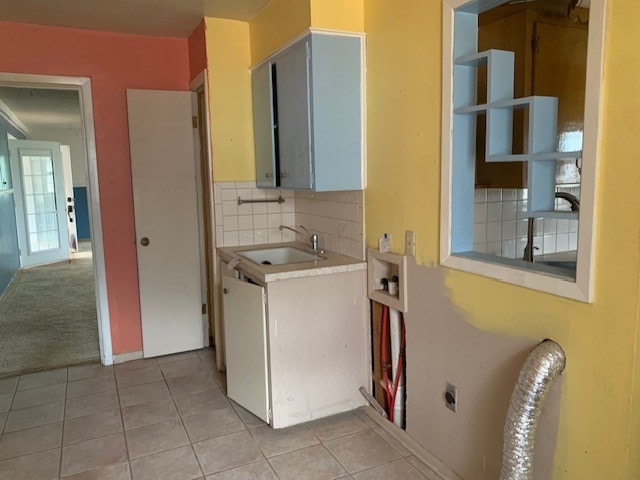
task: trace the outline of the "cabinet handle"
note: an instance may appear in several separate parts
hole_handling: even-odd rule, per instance
[[[229,294],[231,292],[230,289],[226,288],[224,288],[223,291],[224,294]]]
[[[284,172],[284,171],[280,173],[280,177],[283,178],[288,176],[288,172]]]
[[[271,173],[265,173],[265,178],[272,178],[273,176],[273,174]]]

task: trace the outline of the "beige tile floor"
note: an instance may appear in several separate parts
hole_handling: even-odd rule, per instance
[[[351,412],[283,430],[275,430],[225,397],[225,377],[215,370],[213,351],[207,349],[153,359],[138,360],[112,367],[92,365],[65,368],[0,380],[0,480],[60,479],[85,480],[309,480],[352,479],[359,480],[419,480],[439,478],[362,411]]]

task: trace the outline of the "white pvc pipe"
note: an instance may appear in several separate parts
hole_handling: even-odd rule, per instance
[[[390,333],[392,368],[392,383],[395,379],[397,374],[399,357],[400,353],[401,345],[402,328],[401,321],[401,315],[399,311],[389,307],[390,323]],[[394,408],[394,424],[401,428],[404,420],[403,415],[404,391],[404,373],[399,380],[399,385],[393,408]]]

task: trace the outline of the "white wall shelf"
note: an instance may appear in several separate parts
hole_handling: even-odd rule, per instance
[[[486,115],[485,162],[527,162],[528,174],[528,216],[537,217],[578,219],[577,212],[555,211],[555,173],[558,159],[580,159],[583,152],[557,152],[557,129],[558,101],[557,97],[541,96],[514,98],[514,52],[497,50],[477,51],[477,37],[463,37],[454,48],[453,75],[453,169],[456,194],[452,198],[452,253],[460,253],[472,250],[473,238],[473,224],[468,212],[473,210],[473,198],[464,189],[473,190],[475,170],[476,115]],[[513,110],[525,110],[528,128],[525,152],[513,153]],[[477,105],[477,66],[487,65],[487,103]],[[468,21],[467,14],[460,14],[460,21]],[[465,54],[457,56],[457,50]]]
[[[406,271],[407,257],[408,256],[390,253],[381,253],[377,250],[369,248],[367,257],[368,267],[368,297],[373,300],[396,310],[407,313],[407,292],[406,285],[407,275]],[[395,295],[383,290],[382,278],[390,279],[393,275],[398,276],[398,293]]]

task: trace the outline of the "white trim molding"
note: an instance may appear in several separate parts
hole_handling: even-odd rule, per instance
[[[91,237],[95,280],[95,287],[101,360],[103,365],[112,365],[114,360],[112,345],[106,276],[98,178],[98,172],[92,98],[91,82],[90,78],[84,77],[59,76],[30,74],[0,73],[0,85],[24,87],[66,89],[78,91],[83,123],[88,168],[89,182],[87,190],[89,203],[92,238]]]
[[[584,129],[577,264],[575,279],[563,276],[559,271],[517,261],[468,252],[452,254],[452,194],[459,185],[453,185],[453,64],[455,28],[454,15],[456,9],[463,7],[466,13],[478,13],[502,4],[507,0],[443,0],[443,32],[442,133],[441,208],[440,228],[440,261],[443,266],[481,275],[519,286],[585,302],[592,302],[594,297],[595,244],[597,192],[596,184],[601,133],[604,42],[607,0],[593,2],[590,11],[585,98]]]
[[[28,134],[28,128],[20,119],[4,102],[0,100],[0,115],[7,120],[7,122],[23,134],[26,135]]]

